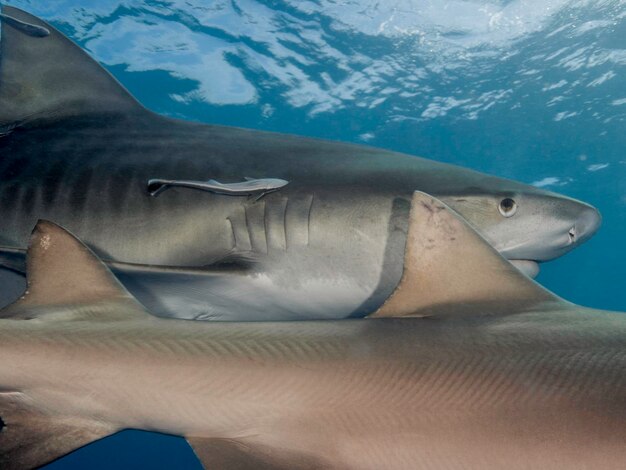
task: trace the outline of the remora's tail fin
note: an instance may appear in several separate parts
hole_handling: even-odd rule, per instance
[[[65,116],[89,113],[139,111],[144,109],[110,74],[76,45],[54,28],[36,17],[13,7],[0,6],[0,127],[21,121],[50,115]]]
[[[33,231],[29,245],[26,262],[27,280],[27,290],[17,302],[0,311],[0,318],[44,318],[75,319],[79,320],[92,318],[98,320],[126,319],[135,316],[147,316],[147,312],[122,285],[100,259],[78,239],[61,227],[49,221],[39,221]]]
[[[539,308],[567,308],[569,304],[524,275],[505,259],[462,218],[440,201],[425,193],[417,192],[413,195],[405,254],[403,276],[397,288],[379,310],[369,317],[386,317],[481,314],[512,314]]]

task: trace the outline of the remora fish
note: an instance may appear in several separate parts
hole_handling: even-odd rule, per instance
[[[446,164],[373,148],[271,133],[179,121],[154,114],[141,106],[101,67],[51,26],[20,10],[4,6],[0,47],[0,243],[0,266],[23,273],[23,257],[31,227],[41,218],[55,221],[75,233],[113,268],[127,288],[157,315],[186,315],[190,318],[260,320],[360,316],[376,310],[393,291],[400,280],[411,194],[417,189],[437,196],[468,220],[498,251],[531,274],[537,272],[537,262],[559,257],[589,238],[597,229],[601,220],[596,210],[586,204],[522,184]],[[258,201],[177,186],[154,198],[149,195],[148,181],[159,178],[175,182],[205,182],[211,178],[225,185],[241,182],[247,176],[258,180],[279,179],[290,183]],[[12,279],[5,270],[4,292],[12,281],[21,292],[21,279]]]
[[[87,248],[58,226],[43,222],[36,227],[29,250],[28,291],[19,302],[0,313],[0,388],[0,467],[4,470],[33,468],[123,428],[136,428],[185,436],[206,468],[320,469],[623,469],[626,452],[626,315],[592,310],[565,303],[517,271],[460,218],[431,196],[416,193],[413,202],[403,281],[377,316],[425,316],[429,318],[395,318],[286,322],[211,323],[161,319],[148,315]]]
[[[214,180],[202,181],[169,180],[157,179],[148,180],[148,190],[151,195],[155,197],[171,187],[178,187],[201,190],[219,194],[235,196],[250,196],[257,195],[257,200],[270,193],[278,190],[288,184],[287,181],[279,179],[256,179],[246,178],[245,182],[225,184]]]

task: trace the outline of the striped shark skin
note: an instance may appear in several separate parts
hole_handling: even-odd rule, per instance
[[[24,256],[31,229],[39,218],[54,221],[77,235],[111,267],[125,286],[156,315],[206,320],[286,320],[361,317],[378,309],[400,282],[411,196],[416,189],[438,197],[469,221],[499,252],[529,274],[537,274],[538,264],[571,251],[593,235],[601,224],[598,212],[589,205],[524,184],[425,159],[374,148],[243,129],[187,122],[160,116],[144,108],[96,62],[49,24],[16,8],[2,6],[0,46],[0,268],[4,305],[23,291]],[[232,189],[246,177],[271,183],[262,199],[241,197]],[[177,185],[152,198],[150,180],[174,181]],[[212,179],[222,185],[219,191],[201,191],[193,188]]]
[[[626,320],[625,314],[593,310],[566,303],[519,272],[450,208],[427,194],[415,193],[412,200],[402,279],[394,293],[371,318],[292,322],[194,322],[153,317],[129,294],[93,252],[65,230],[49,222],[40,222],[32,234],[28,256],[28,289],[19,301],[0,312],[0,467],[5,470],[33,468],[122,429],[133,428],[185,436],[206,469],[577,469],[622,469],[626,458]]]

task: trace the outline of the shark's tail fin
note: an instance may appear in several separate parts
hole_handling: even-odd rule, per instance
[[[403,276],[397,288],[379,310],[369,317],[391,317],[418,316],[514,314],[535,309],[568,308],[569,304],[524,275],[505,259],[462,218],[442,202],[425,193],[415,192],[412,201],[409,226],[406,245]]]
[[[113,112],[120,113],[144,110],[142,106],[102,67],[57,30],[43,21],[21,10],[6,6],[0,6],[0,129],[28,120],[48,116],[70,116],[89,113]]]

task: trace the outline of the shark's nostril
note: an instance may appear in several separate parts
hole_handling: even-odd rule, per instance
[[[569,238],[570,243],[574,243],[576,241],[577,235],[576,231],[576,227],[571,227],[568,232]]]

